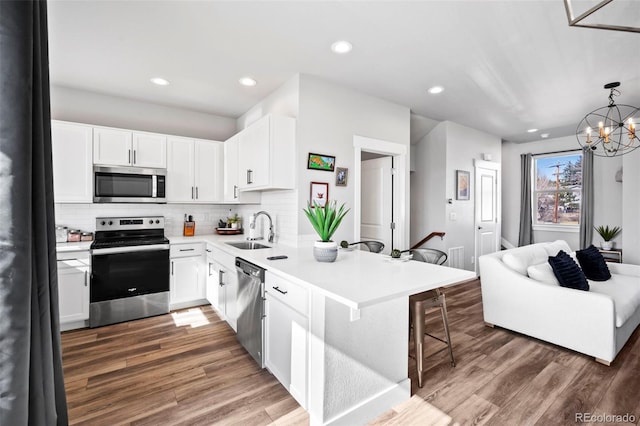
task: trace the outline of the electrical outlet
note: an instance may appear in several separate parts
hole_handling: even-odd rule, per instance
[[[449,215],[450,221],[455,221],[457,220],[457,216],[456,212],[450,212]]]
[[[475,264],[475,257],[473,256],[471,256],[471,264]]]

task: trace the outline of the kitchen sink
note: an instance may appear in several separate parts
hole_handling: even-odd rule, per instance
[[[270,246],[264,245],[258,242],[250,241],[242,241],[238,242],[227,242],[225,243],[236,248],[244,250],[253,250],[258,249],[271,248]]]

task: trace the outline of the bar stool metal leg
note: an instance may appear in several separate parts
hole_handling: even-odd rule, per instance
[[[423,373],[424,349],[425,317],[425,310],[422,305],[421,301],[415,301],[411,303],[413,323],[414,341],[414,350],[418,380],[418,386],[422,389]]]
[[[446,306],[445,295],[440,293],[441,303],[441,311],[444,327],[445,334],[450,358],[452,367],[455,367],[455,361],[452,349],[451,337],[450,336],[447,311]]]

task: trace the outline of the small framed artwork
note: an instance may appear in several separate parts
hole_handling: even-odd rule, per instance
[[[328,199],[329,184],[325,182],[310,182],[310,205],[312,208],[316,206],[324,207]]]
[[[333,172],[335,165],[335,157],[321,154],[309,153],[308,158],[308,164],[306,168],[316,170],[329,171]]]
[[[462,170],[456,170],[456,200],[470,200],[470,172]]]
[[[336,170],[336,186],[347,186],[348,170],[348,168],[337,167]]]

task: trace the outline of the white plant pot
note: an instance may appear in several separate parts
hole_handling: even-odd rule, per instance
[[[603,241],[601,244],[601,248],[605,250],[611,250],[613,246],[613,242],[611,241]]]
[[[325,242],[321,241],[315,241],[313,251],[315,259],[320,262],[333,262],[336,260],[338,252],[338,246],[336,242],[332,241]]]

